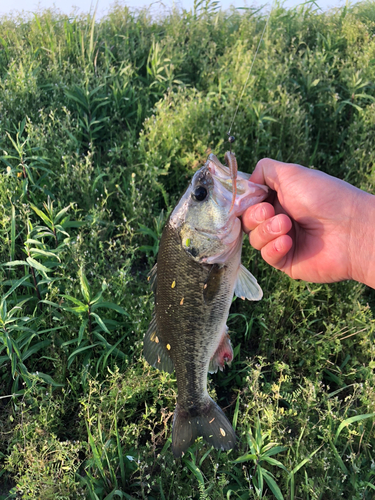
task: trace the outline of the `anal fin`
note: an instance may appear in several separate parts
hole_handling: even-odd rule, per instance
[[[218,347],[215,353],[212,357],[210,361],[209,367],[208,369],[209,373],[216,373],[219,368],[222,372],[226,362],[229,366],[233,358],[233,350],[231,344],[230,337],[228,333],[228,328],[226,325]]]
[[[144,356],[148,363],[158,369],[171,373],[173,372],[174,368],[173,362],[171,358],[167,349],[162,342],[158,329],[156,322],[156,318],[154,313],[147,332],[144,338]]]

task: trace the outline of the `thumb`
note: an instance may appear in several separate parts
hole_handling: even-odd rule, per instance
[[[249,180],[252,182],[269,186],[273,191],[278,191],[280,183],[279,176],[280,170],[290,165],[290,164],[267,158],[259,160]]]

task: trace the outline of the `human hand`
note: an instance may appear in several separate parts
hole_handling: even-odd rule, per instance
[[[249,238],[251,245],[260,251],[264,260],[274,267],[283,271],[294,279],[301,279],[312,282],[333,282],[348,279],[354,279],[375,287],[375,268],[372,263],[375,246],[375,197],[345,182],[321,172],[293,164],[283,163],[267,158],[258,162],[250,180],[255,183],[268,185],[273,191],[268,201],[252,206],[243,215],[242,220],[244,232],[250,233]]]

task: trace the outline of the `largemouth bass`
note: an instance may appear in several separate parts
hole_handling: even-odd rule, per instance
[[[231,172],[212,153],[203,167],[195,173],[187,190],[171,214],[162,233],[157,262],[150,274],[152,288],[155,294],[155,308],[149,328],[144,339],[144,355],[150,365],[170,373],[175,369],[177,378],[178,396],[173,422],[172,437],[172,452],[179,458],[200,435],[216,449],[229,450],[235,446],[236,436],[232,426],[222,410],[209,396],[207,390],[207,372],[215,372],[233,359],[233,353],[226,324],[233,295],[250,300],[260,300],[263,293],[254,277],[241,264],[242,233],[240,217],[248,207],[265,199],[268,193],[267,187],[254,184],[249,181],[249,175],[241,172],[236,176],[236,192],[232,186]],[[234,159],[233,153],[227,153],[226,158]]]

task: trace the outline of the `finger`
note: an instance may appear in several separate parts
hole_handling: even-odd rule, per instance
[[[244,213],[242,217],[242,223],[244,232],[248,233],[253,230],[261,223],[269,219],[275,215],[275,211],[273,206],[269,203],[264,202],[252,206],[247,209]]]
[[[287,163],[282,162],[268,158],[264,158],[258,162],[249,180],[252,182],[269,186],[272,190],[278,192],[281,185],[287,180],[295,176],[299,177],[302,171],[308,171],[310,170],[297,164]]]
[[[282,166],[289,165],[269,158],[259,160],[249,180],[254,183],[266,185],[277,192],[279,184],[278,175],[278,171]]]
[[[250,233],[249,238],[250,244],[256,249],[260,250],[266,245],[280,236],[285,235],[290,231],[292,227],[292,223],[290,219],[287,215],[283,214],[279,214],[267,220],[260,224]]]
[[[269,264],[277,269],[284,270],[286,273],[286,269],[285,269],[288,257],[288,252],[291,250],[293,242],[292,238],[288,235],[285,234],[273,240],[264,246],[261,251],[262,258]]]

